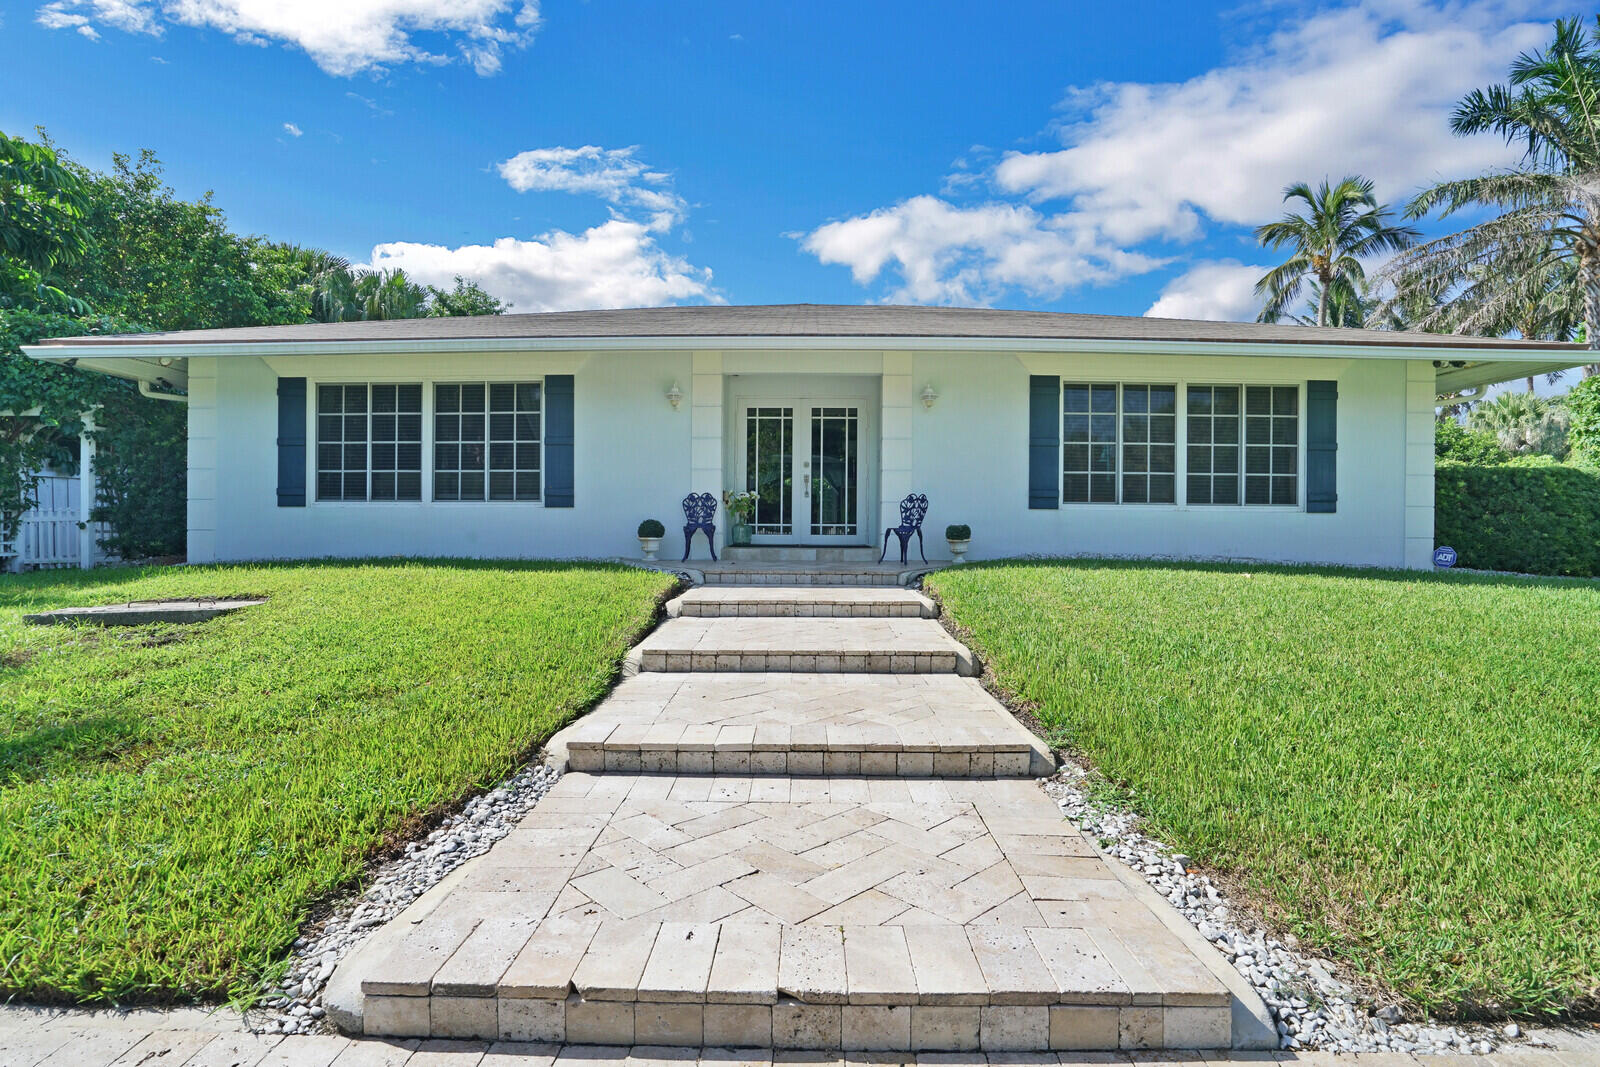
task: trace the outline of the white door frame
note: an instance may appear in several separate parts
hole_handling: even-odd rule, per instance
[[[753,534],[753,544],[815,545],[862,545],[872,543],[878,478],[878,436],[877,417],[881,404],[871,390],[876,381],[848,376],[775,376],[749,375],[734,386],[730,420],[733,485],[748,486],[747,419],[751,408],[785,408],[791,410],[792,424],[790,533],[786,534]],[[812,533],[811,515],[816,476],[812,468],[812,410],[826,408],[854,408],[856,424],[855,483],[855,531],[847,534]]]

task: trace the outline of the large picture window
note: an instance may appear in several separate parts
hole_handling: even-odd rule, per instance
[[[322,384],[317,388],[317,500],[322,501],[412,501],[421,499],[422,387],[418,384]]]
[[[540,382],[442,384],[435,386],[434,499],[441,501],[539,501],[542,494],[542,387]]]

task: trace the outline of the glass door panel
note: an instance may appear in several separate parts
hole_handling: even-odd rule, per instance
[[[746,489],[759,493],[753,520],[753,535],[791,537],[794,533],[793,507],[794,465],[794,411],[792,407],[764,406],[746,408]]]
[[[841,407],[811,407],[810,412],[810,485],[809,532],[812,537],[853,537],[858,535],[858,444],[859,408]]]

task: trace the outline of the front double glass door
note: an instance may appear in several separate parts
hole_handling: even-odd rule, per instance
[[[758,492],[752,532],[757,543],[853,543],[861,541],[859,506],[860,407],[824,401],[798,401],[786,403],[750,404],[744,410],[746,488]]]

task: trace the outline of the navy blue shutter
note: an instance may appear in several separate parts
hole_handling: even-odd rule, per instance
[[[307,440],[307,383],[304,377],[278,378],[277,386],[278,408],[278,430],[277,439],[278,463],[277,506],[282,507],[304,507],[306,502]]]
[[[1337,490],[1337,381],[1314,381],[1307,382],[1307,449],[1306,470],[1307,482],[1306,511],[1313,513],[1336,513]]]
[[[574,507],[574,377],[570,375],[554,375],[544,378],[545,418],[545,457],[544,504],[548,507]]]
[[[1060,479],[1061,475],[1060,452],[1060,381],[1058,376],[1032,375],[1029,380],[1029,509],[1058,509],[1060,505]]]

